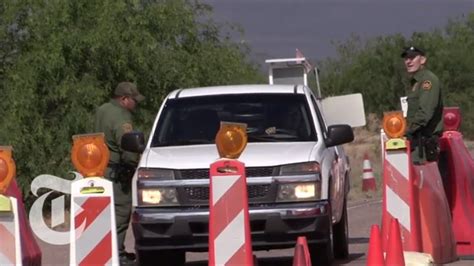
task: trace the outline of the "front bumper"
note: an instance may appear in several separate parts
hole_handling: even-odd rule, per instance
[[[298,236],[306,236],[308,244],[328,242],[331,223],[331,210],[328,201],[320,201],[308,203],[288,203],[269,206],[253,206],[249,208],[249,212],[252,242],[253,250],[293,247]],[[132,220],[132,225],[135,238],[135,249],[140,250],[162,250],[167,249],[193,251],[208,251],[209,213],[207,209],[148,208],[136,208],[133,213]]]

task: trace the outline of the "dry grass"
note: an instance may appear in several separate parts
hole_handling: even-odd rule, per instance
[[[471,154],[474,149],[474,141],[465,140],[464,142],[466,146],[471,152]]]
[[[380,130],[380,122],[375,115],[369,115],[367,122],[367,126],[362,128],[358,128],[354,130],[355,140],[351,143],[344,145],[344,149],[349,157],[351,166],[351,175],[350,180],[351,186],[351,190],[349,194],[349,201],[375,198],[381,198],[381,194],[382,170],[381,163]],[[363,161],[366,153],[368,157],[376,180],[376,191],[362,192],[362,185]]]

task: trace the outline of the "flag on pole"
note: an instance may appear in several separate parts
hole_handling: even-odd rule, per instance
[[[297,48],[296,49],[296,58],[304,58],[303,63],[304,66],[307,74],[309,72],[313,69],[313,67],[305,57],[303,53]],[[297,63],[301,63],[301,61],[297,61]]]

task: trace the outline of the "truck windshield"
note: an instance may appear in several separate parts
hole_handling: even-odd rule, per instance
[[[214,143],[216,134],[220,126],[220,122],[235,122],[247,124],[248,142],[293,142],[316,141],[316,135],[312,118],[305,96],[301,94],[235,94],[233,95],[224,95],[206,96],[172,99],[168,100],[160,116],[152,141],[152,147],[185,145],[208,144]]]

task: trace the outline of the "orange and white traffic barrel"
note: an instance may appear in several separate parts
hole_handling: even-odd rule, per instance
[[[209,252],[209,265],[253,265],[253,257],[251,245],[246,178],[244,164],[236,160],[228,160],[224,159],[211,164],[210,175],[210,197]],[[225,173],[220,172],[219,169],[226,169],[235,169],[235,172]]]
[[[71,219],[70,242],[70,265],[118,265],[118,252],[113,191],[113,187],[112,182],[102,178],[109,159],[109,152],[104,142],[104,138],[103,134],[90,134],[73,136],[74,144],[72,151],[72,160],[75,167],[84,177],[84,179],[74,181],[71,186]]]
[[[210,165],[209,230],[209,266],[220,265],[253,265],[253,257],[250,233],[247,186],[246,182],[245,167],[243,163],[236,160],[245,148],[247,142],[246,125],[242,124],[234,124],[221,122],[221,127],[216,136],[216,144],[219,154],[222,159],[218,160]]]
[[[417,194],[414,185],[411,163],[410,143],[401,138],[405,132],[405,120],[401,112],[391,112],[384,115],[383,128],[388,140],[384,143],[383,174],[383,187],[382,242],[385,250],[387,250],[390,224],[393,219],[398,219],[400,226],[400,230],[402,238],[403,249],[407,251],[420,251],[421,245],[417,204]]]
[[[395,226],[400,229],[403,250],[428,253],[435,264],[441,264],[456,261],[456,247],[454,235],[451,225],[449,205],[447,200],[437,162],[427,162],[420,165],[413,165],[411,158],[410,142],[401,138],[404,132],[404,118],[396,115],[385,115],[384,120],[384,130],[389,138],[384,144],[384,173],[383,210],[382,219],[383,231],[382,235],[384,248],[393,247],[394,243],[389,243],[390,220],[397,219],[400,224]],[[385,263],[398,263],[389,260]]]
[[[72,184],[71,197],[72,197],[71,204],[72,208],[71,213],[71,234],[70,257],[71,264],[78,265],[117,265],[118,261],[118,254],[115,221],[113,198],[113,190],[111,182],[102,178],[89,178],[76,181]]]
[[[0,146],[0,265],[21,265],[22,263],[21,245],[18,204],[17,199],[6,195],[7,190],[16,174],[16,166],[12,156],[12,146]]]
[[[18,209],[18,204],[16,199],[12,197],[8,197],[0,194],[0,265],[22,265],[21,243]]]

